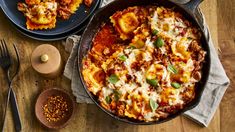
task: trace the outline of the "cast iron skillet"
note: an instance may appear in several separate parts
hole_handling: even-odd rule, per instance
[[[79,47],[78,52],[78,69],[81,82],[87,93],[96,105],[106,113],[116,119],[122,121],[132,124],[141,125],[143,125],[158,124],[172,119],[186,111],[191,109],[198,105],[199,102],[207,81],[209,73],[210,67],[210,54],[208,42],[206,40],[205,35],[202,28],[197,20],[195,16],[195,11],[198,6],[202,1],[203,0],[192,0],[188,3],[182,5],[166,0],[115,0],[115,1],[104,7],[97,12],[95,14],[91,19],[89,23],[82,36]],[[196,94],[194,99],[187,105],[181,110],[175,113],[168,116],[167,118],[158,120],[159,121],[145,122],[136,120],[125,117],[120,117],[108,111],[101,106],[99,104],[97,97],[96,97],[91,93],[88,90],[82,74],[82,60],[87,54],[92,45],[92,40],[95,35],[99,29],[101,24],[106,21],[108,21],[110,16],[117,11],[120,10],[126,9],[127,7],[134,6],[142,6],[144,5],[160,5],[166,7],[173,8],[173,7],[183,15],[186,19],[193,23],[193,25],[199,28],[202,34],[201,41],[203,49],[207,52],[206,56],[205,57],[205,63],[203,64],[202,73],[202,77],[201,81],[197,83],[196,88]]]

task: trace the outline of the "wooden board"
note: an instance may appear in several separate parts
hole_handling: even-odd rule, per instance
[[[208,24],[216,47],[220,49],[219,55],[228,75],[231,80],[231,84],[226,93],[210,124],[208,128],[202,127],[190,120],[182,116],[168,122],[159,125],[143,126],[135,126],[120,122],[113,119],[100,110],[94,105],[80,104],[76,104],[75,113],[70,123],[64,128],[59,131],[79,131],[83,132],[92,131],[100,132],[107,131],[140,131],[138,132],[147,131],[169,131],[180,132],[184,131],[191,132],[197,131],[204,132],[227,132],[235,130],[235,120],[233,112],[235,108],[235,66],[235,26],[234,22],[235,18],[235,7],[234,9],[235,1],[233,0],[205,0],[201,5],[202,10],[205,15]],[[48,129],[44,128],[36,119],[34,112],[34,106],[36,98],[46,85],[57,85],[67,90],[72,94],[70,87],[70,81],[63,76],[54,80],[48,80],[39,76],[39,75],[35,73],[30,65],[30,56],[33,49],[37,46],[46,42],[33,40],[22,35],[14,29],[2,12],[0,14],[0,39],[5,39],[11,48],[12,44],[14,43],[20,48],[21,66],[19,75],[14,82],[13,87],[16,93],[17,99],[19,106],[19,110],[21,114],[23,132],[34,131],[47,131]],[[2,124],[2,115],[4,107],[4,100],[6,97],[6,85],[2,70],[0,70],[0,124]],[[10,106],[7,112],[7,123],[4,130],[8,132],[14,131],[12,116]],[[68,58],[69,54],[64,51],[64,47],[61,45],[61,41],[48,42],[57,47],[61,53],[64,61]]]

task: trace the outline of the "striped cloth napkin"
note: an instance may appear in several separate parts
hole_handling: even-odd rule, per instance
[[[184,117],[185,116],[202,125],[203,126],[207,127],[209,124],[215,112],[218,107],[221,100],[224,94],[230,83],[230,82],[219,59],[215,49],[206,23],[203,15],[200,10],[199,8],[196,12],[196,15],[198,19],[202,25],[201,25],[204,29],[205,34],[209,43],[210,48],[211,52],[210,54],[211,58],[211,69],[210,73],[209,78],[202,96],[201,101],[198,106],[184,113]],[[78,46],[80,38],[81,37],[77,35],[73,35],[69,37],[68,37],[64,43],[66,51],[71,52],[70,56],[65,67],[64,74],[67,78],[71,79],[71,87],[77,103],[93,103],[92,101],[87,94],[82,85],[79,78],[77,68],[77,56]],[[108,3],[113,0],[104,0],[102,4],[102,6],[106,5]]]

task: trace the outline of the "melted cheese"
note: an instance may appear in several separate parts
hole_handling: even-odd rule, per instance
[[[105,87],[103,87],[102,90],[101,90],[104,98],[103,99],[105,99],[105,97],[106,97],[113,93],[113,90],[109,88]]]
[[[158,15],[157,11],[154,11],[153,17],[150,19],[151,29],[153,30],[156,29],[154,30],[159,30],[158,21]]]
[[[151,61],[153,58],[151,53],[149,52],[143,52],[142,54],[144,62],[145,61]]]
[[[38,24],[48,24],[52,22],[53,21],[52,16],[52,15],[56,15],[57,3],[55,2],[41,2],[40,4],[36,5],[35,5],[29,10],[28,11],[26,14],[26,15],[33,23]],[[36,13],[36,18],[35,16]]]
[[[136,60],[136,56],[140,53],[139,50],[136,49],[132,50],[128,50],[130,49],[126,50],[125,49],[126,53],[130,53],[129,54],[127,57],[126,61],[124,63],[125,67],[127,68],[128,72],[131,76],[133,76],[133,72],[131,66],[131,64],[135,62]]]
[[[144,118],[149,121],[150,121],[154,120],[152,118],[157,114],[153,112],[149,112],[145,114],[144,113]]]

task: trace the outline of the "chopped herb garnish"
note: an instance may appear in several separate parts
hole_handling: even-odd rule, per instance
[[[189,40],[192,40],[192,38],[190,37],[186,38]]]
[[[152,34],[155,35],[157,35],[159,31],[155,29],[153,31],[152,29]]]
[[[158,108],[158,104],[157,104],[155,100],[154,102],[154,100],[150,98],[150,103],[149,101],[150,105],[150,106],[153,112],[156,112],[154,111]]]
[[[114,84],[119,81],[119,79],[117,75],[113,74],[112,73],[108,79],[109,82],[113,84]]]
[[[114,97],[115,101],[118,101],[121,95],[117,90],[114,90],[113,94],[114,92]]]
[[[146,79],[147,83],[149,83],[151,86],[156,87],[158,86],[158,80],[156,79]]]
[[[118,57],[119,60],[124,61],[128,58],[124,55],[122,55]]]
[[[164,44],[164,43],[163,39],[159,38],[153,43],[154,45],[154,46],[159,48],[163,46]]]
[[[132,49],[136,49],[136,47],[132,45],[131,44],[129,48]]]
[[[107,95],[105,99],[106,103],[110,104],[111,102],[111,98],[108,96]]]
[[[177,89],[178,89],[182,86],[180,84],[176,82],[172,82],[171,85],[173,87]]]
[[[167,68],[168,70],[169,71],[175,74],[179,73],[178,72],[178,71],[173,65],[169,64]]]

